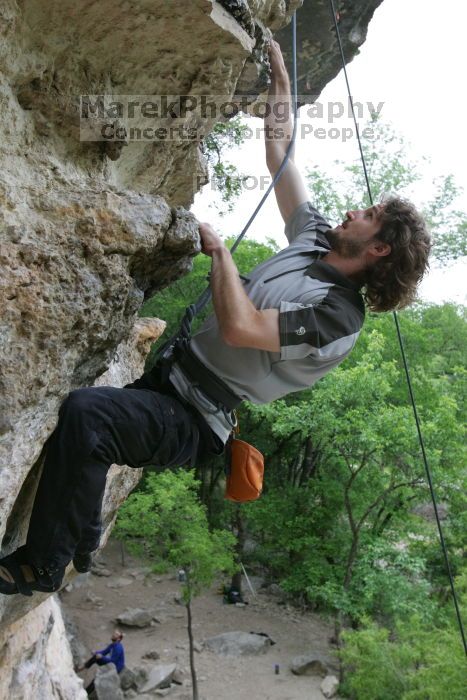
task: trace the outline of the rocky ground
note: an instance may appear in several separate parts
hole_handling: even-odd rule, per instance
[[[329,640],[333,628],[318,616],[309,613],[303,614],[287,605],[272,591],[263,592],[259,587],[259,581],[252,578],[258,589],[257,596],[247,595],[249,604],[243,607],[224,604],[222,596],[215,589],[194,600],[193,607],[193,622],[196,645],[195,659],[199,682],[200,697],[204,700],[235,700],[246,698],[257,700],[321,700],[325,697],[321,689],[324,673],[337,675],[337,666]],[[111,540],[102,554],[94,573],[81,575],[61,595],[63,609],[76,627],[78,637],[88,651],[102,648],[107,644],[118,617],[127,610],[138,608],[149,612],[146,616],[140,614],[142,627],[119,625],[125,634],[124,641],[127,667],[138,672],[139,690],[126,690],[126,697],[158,697],[166,694],[175,700],[191,700],[191,688],[185,608],[177,600],[180,594],[180,585],[175,574],[155,575],[140,560],[121,552],[121,543]],[[266,644],[260,653],[241,656],[225,656],[209,649],[203,644],[206,639],[231,631],[265,633],[275,644]],[[143,680],[153,668],[162,665],[176,665],[178,684],[171,683],[170,689],[154,689],[142,696]],[[302,655],[315,659],[312,675],[296,675],[290,670],[293,659]],[[87,684],[95,672],[91,669],[81,675]]]

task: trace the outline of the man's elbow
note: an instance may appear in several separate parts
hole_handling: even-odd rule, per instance
[[[221,329],[221,334],[223,342],[227,345],[231,347],[245,347],[245,329],[241,325],[237,324],[229,324]]]
[[[271,153],[271,151],[267,149],[266,154],[266,165],[271,175],[274,175],[278,167],[278,162],[280,166],[280,159],[276,153]]]
[[[271,176],[274,177],[280,166],[283,160],[285,155],[285,151],[273,155],[267,156],[266,161],[267,168]]]
[[[276,349],[268,346],[269,327],[264,323],[264,319],[257,310],[252,316],[247,319],[240,319],[234,320],[221,329],[222,338],[227,346],[239,348]]]
[[[272,177],[276,174],[285,158],[287,150],[287,146],[285,144],[284,147],[278,147],[271,152],[266,152],[266,164],[269,171]],[[294,148],[292,148],[289,153],[289,160],[293,161],[294,157]]]

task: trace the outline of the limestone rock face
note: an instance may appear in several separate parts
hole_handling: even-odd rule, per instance
[[[335,77],[341,69],[341,61],[329,0],[306,0],[297,15],[297,28],[298,92],[302,104],[312,103],[320,94],[325,85]],[[360,47],[366,39],[368,25],[375,11],[383,0],[354,0],[350,2],[333,2],[339,17],[339,31],[346,62],[350,62],[358,53]],[[292,41],[289,27],[282,27],[275,36],[281,45],[287,67],[291,70],[292,62]],[[343,92],[343,102],[347,105],[347,98]]]
[[[161,334],[166,324],[158,319],[138,319],[130,333],[129,338],[119,345],[108,370],[96,380],[95,385],[121,386],[132,381],[141,375],[144,369],[144,362],[151,345]],[[102,509],[103,531],[100,546],[104,546],[112,527],[119,507],[128,494],[134,487],[141,476],[142,470],[112,465],[107,475],[106,489]],[[8,543],[10,549],[14,549],[25,540],[33,496],[40,472],[41,460],[39,460],[32,472],[27,478],[19,499],[14,504],[8,520],[8,533],[12,535]],[[35,593],[30,599],[22,596],[0,596],[0,626],[13,622],[47,598],[46,594]],[[0,491],[4,496],[4,502],[11,496],[8,491],[7,470],[1,470],[0,475]],[[71,564],[66,574],[68,578],[76,575]],[[51,421],[51,429],[55,426]],[[22,464],[17,464],[18,470]]]
[[[10,700],[23,700],[30,697],[36,700],[60,700],[64,698],[72,700],[86,700],[87,696],[81,680],[73,671],[73,664],[59,604],[56,596],[52,596],[21,619],[8,627],[0,626],[0,655],[1,661],[0,684],[0,697]]]
[[[183,211],[173,214],[162,198],[136,194],[126,196],[101,192],[75,192],[73,203],[63,192],[52,189],[46,197],[48,201],[44,217],[31,207],[25,212],[20,227],[15,223],[6,227],[6,238],[21,227],[23,232],[17,242],[7,241],[2,247],[3,287],[0,385],[2,394],[2,405],[0,457],[3,502],[0,515],[0,536],[5,533],[6,519],[30,468],[38,458],[43,444],[54,425],[59,404],[71,389],[91,383],[109,364],[120,341],[128,336],[144,294],[143,289],[157,286],[157,274],[163,282],[188,268],[188,260],[180,250],[195,252],[198,245],[194,217]],[[178,251],[171,239],[178,240]]]
[[[35,593],[32,598],[0,596],[0,697],[21,700],[28,696],[43,700],[84,700],[87,696],[79,677],[74,674],[72,655],[68,638],[72,638],[75,655],[79,649],[79,659],[75,658],[75,663],[84,663],[83,652],[73,631],[66,632],[57,596]],[[165,328],[165,323],[157,319],[138,319],[134,325],[127,340],[119,345],[108,370],[97,379],[96,385],[122,386],[138,377],[143,371],[145,358],[152,342],[158,338]],[[120,504],[136,484],[141,475],[141,470],[113,465],[109,470],[103,506],[103,520],[104,530],[101,542],[103,547],[110,532]],[[16,537],[23,532],[19,540],[23,539],[27,525],[30,503],[34,489],[31,483],[26,492],[22,493],[21,503],[25,513],[15,505],[13,517],[10,517],[10,524]],[[71,565],[66,573],[68,579],[76,574]],[[104,678],[102,683],[103,693],[107,686]],[[2,480],[3,472],[0,472],[0,489],[3,485]]]
[[[128,336],[143,298],[189,270],[192,256],[200,251],[196,220],[178,204],[189,204],[199,186],[196,176],[204,172],[198,143],[179,140],[148,142],[133,141],[118,152],[118,144],[80,141],[79,97],[86,94],[180,96],[188,93],[231,96],[247,60],[259,65],[256,74],[265,73],[264,55],[253,54],[257,42],[219,2],[198,0],[191,3],[144,1],[134,5],[126,1],[93,3],[88,0],[78,3],[38,0],[22,4],[7,0],[0,6],[0,103],[5,127],[0,145],[0,302],[2,310],[0,337],[0,454],[1,476],[0,534],[2,551],[9,550],[23,536],[11,507],[29,502],[34,483],[25,483],[25,478],[39,458],[44,443],[54,426],[59,405],[70,390],[90,383],[107,368],[119,343]],[[268,30],[262,22],[271,10],[271,3],[257,2],[252,9],[257,35],[264,38]],[[203,127],[208,131],[219,117],[215,112]],[[286,23],[288,13],[279,1],[281,21]],[[155,121],[157,125],[172,121],[170,115]]]
[[[320,0],[198,0],[183,4],[177,0],[100,0],[29,0],[0,2],[0,107],[3,123],[0,144],[0,509],[0,552],[5,555],[23,542],[40,469],[44,444],[55,426],[59,405],[71,389],[90,385],[107,370],[100,382],[120,386],[141,373],[145,353],[162,328],[142,323],[133,331],[138,310],[146,297],[188,271],[200,248],[197,221],[187,210],[207,174],[199,142],[222,117],[218,106],[227,98],[238,106],[245,95],[250,103],[268,87],[267,42],[272,32],[287,32],[291,13],[298,8],[298,24],[310,39],[299,44],[307,66],[313,66],[313,90],[317,93],[338,70],[335,41],[328,40],[330,21]],[[126,97],[127,103],[148,96],[175,98],[175,108],[153,116],[152,128],[195,128],[197,138],[130,139],[127,116],[93,113],[83,120],[81,96]],[[45,639],[54,637],[39,613],[54,604],[36,593],[32,598],[0,596],[1,643],[0,658],[16,653],[22,678],[28,678],[20,661],[24,642],[14,640],[24,616],[37,614]],[[139,478],[138,472],[124,467],[111,467],[104,505],[104,541],[111,529],[118,507]],[[379,0],[357,0],[342,12],[342,26],[349,59],[364,38],[367,24]],[[73,677],[63,683],[49,671],[55,690],[40,690],[33,697],[81,697],[79,688],[72,690]],[[186,111],[186,95],[209,96],[216,108],[204,118],[199,105]],[[38,664],[29,688],[48,688],[43,659]],[[117,142],[103,137],[106,128],[122,131],[123,135]],[[30,646],[32,660],[45,655],[46,646]],[[16,679],[10,673],[7,697],[14,697]]]

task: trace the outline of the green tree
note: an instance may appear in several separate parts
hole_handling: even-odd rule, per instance
[[[360,630],[347,630],[343,635],[344,643],[340,653],[346,672],[344,682],[340,689],[341,693],[356,700],[391,700],[396,697],[405,700],[463,700],[467,683],[467,670],[462,642],[451,606],[444,606],[444,619],[434,624],[428,624],[415,614],[405,618],[401,616],[392,630],[381,626],[366,618]],[[466,572],[456,580],[462,611],[466,613]]]
[[[222,572],[232,573],[234,566],[233,558],[235,541],[231,533],[224,530],[209,530],[205,509],[199,502],[197,491],[199,486],[192,471],[180,471],[149,475],[145,483],[145,491],[133,493],[120,509],[115,532],[120,537],[125,539],[130,547],[150,558],[156,567],[164,567],[169,564],[184,572],[182,587],[183,600],[187,611],[187,629],[189,640],[191,674],[194,700],[198,700],[197,680],[194,659],[194,645],[192,625],[192,599],[213,583],[215,577]]]

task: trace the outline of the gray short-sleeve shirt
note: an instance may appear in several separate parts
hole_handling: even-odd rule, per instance
[[[257,266],[244,280],[245,290],[257,309],[277,308],[279,312],[280,352],[227,346],[222,340],[215,315],[210,316],[191,340],[192,349],[203,363],[220,377],[237,395],[254,403],[266,403],[290,393],[307,388],[340,363],[351,351],[357,339],[364,320],[364,304],[357,285],[322,259],[331,249],[325,233],[331,227],[308,201],[297,207],[287,222],[284,230],[290,244],[273,257]],[[197,388],[192,386],[176,363],[172,369],[170,379],[181,395],[199,409],[213,430],[225,441],[231,429],[230,419]]]

